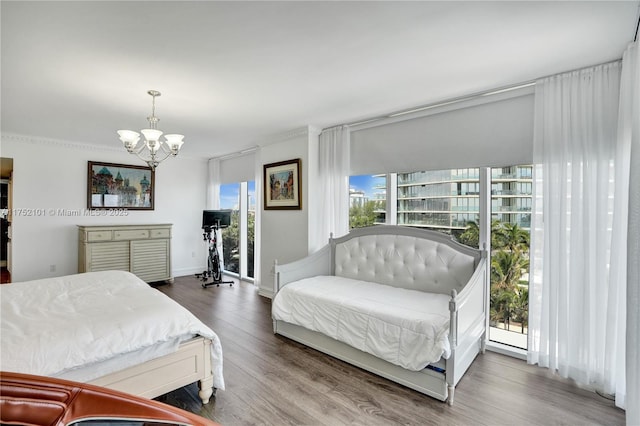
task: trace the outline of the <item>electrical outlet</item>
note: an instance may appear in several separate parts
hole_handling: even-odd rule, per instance
[[[50,265],[50,272],[56,272],[56,266],[57,265],[54,264]]]

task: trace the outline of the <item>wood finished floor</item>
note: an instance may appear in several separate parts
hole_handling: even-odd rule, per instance
[[[223,347],[226,390],[218,392],[208,405],[202,405],[197,395],[197,386],[193,384],[158,398],[162,401],[226,425],[537,425],[625,425],[625,415],[612,402],[552,374],[548,370],[528,365],[523,361],[490,352],[479,355],[456,388],[454,405],[450,407],[446,404],[350,365],[273,333],[270,314],[271,300],[257,295],[254,285],[244,283],[203,289],[194,277],[180,277],[172,284],[156,287],[187,308],[219,335]]]

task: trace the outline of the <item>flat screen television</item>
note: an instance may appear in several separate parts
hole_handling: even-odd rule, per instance
[[[202,228],[213,227],[218,226],[218,228],[225,228],[231,225],[231,210],[203,210]]]

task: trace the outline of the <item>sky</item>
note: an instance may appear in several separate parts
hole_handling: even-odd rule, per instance
[[[237,210],[238,208],[240,185],[238,182],[233,184],[224,184],[220,186],[220,209],[230,209]],[[256,200],[255,195],[255,181],[250,181],[252,182],[248,182],[248,190],[250,198],[250,204],[251,202],[250,210],[255,209]]]
[[[371,175],[360,175],[358,176],[350,176],[349,182],[350,188],[359,191],[363,191],[368,198],[371,199],[375,198],[374,195],[375,192],[373,188],[376,183],[384,183],[384,177],[375,177]]]

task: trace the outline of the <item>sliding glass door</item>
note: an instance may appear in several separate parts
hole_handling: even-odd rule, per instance
[[[231,225],[222,231],[224,266],[225,272],[237,276],[242,279],[252,280],[254,276],[254,237],[256,204],[255,181],[226,184],[220,186],[220,209],[231,209]]]

